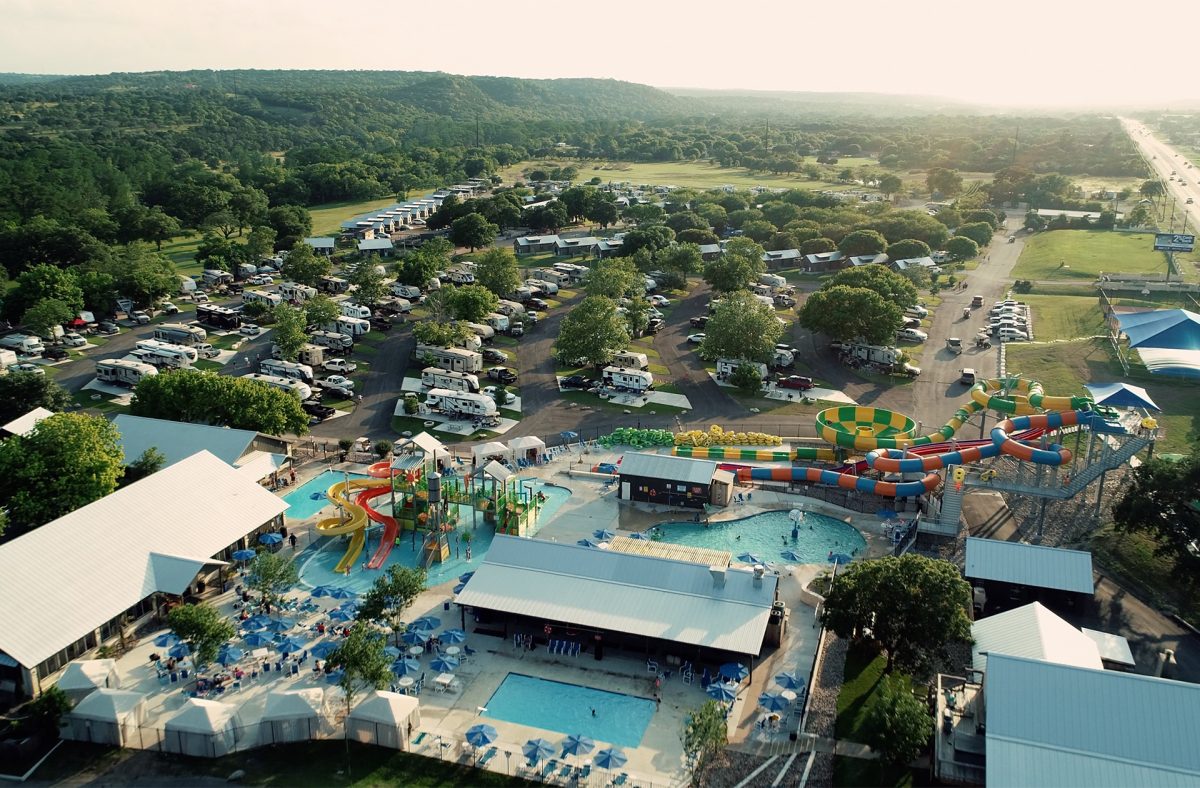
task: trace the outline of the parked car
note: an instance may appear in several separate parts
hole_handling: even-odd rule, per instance
[[[498,390],[497,386],[487,386],[482,389],[482,393],[494,399]],[[505,391],[504,394],[504,405],[514,404],[517,398],[513,392]]]
[[[690,319],[690,325],[696,328],[705,328],[709,318],[707,315],[701,315]]]
[[[88,344],[86,338],[75,332],[68,332],[59,339],[60,343],[68,347],[83,347]]]
[[[577,389],[586,390],[591,388],[595,385],[595,381],[582,375],[573,375],[568,377],[561,379],[560,384],[561,388],[566,389]]]
[[[7,368],[12,372],[27,373],[38,375],[44,375],[45,371],[41,366],[31,363],[24,362],[11,365]]]
[[[707,334],[701,333],[696,333],[687,336],[687,342],[693,344],[699,344],[703,342]]]
[[[343,399],[352,399],[354,395],[352,390],[346,388],[332,383],[328,380],[319,379],[314,381],[314,385],[319,388],[329,392]]]
[[[198,303],[208,303],[210,299],[206,293],[202,291],[195,291],[192,295],[193,302]]]
[[[505,367],[493,367],[487,371],[487,378],[506,384],[514,383],[517,379],[517,375],[511,370]]]
[[[963,368],[960,372],[960,382],[969,386],[974,385],[976,381],[976,374],[974,368]]]
[[[908,341],[917,342],[919,343],[924,342],[929,338],[926,332],[911,328],[905,328],[900,330],[897,334],[898,339]]]
[[[114,322],[107,320],[98,322],[97,327],[97,331],[102,334],[109,335],[119,333],[119,327]]]
[[[812,379],[808,377],[796,375],[791,375],[779,379],[776,384],[778,388],[806,391],[814,387],[814,383]]]
[[[650,295],[647,299],[652,306],[661,307],[665,307],[671,305],[671,300],[661,295]]]
[[[482,351],[482,356],[484,361],[499,363],[507,363],[509,359],[507,355],[502,351],[492,348],[484,348]]]
[[[332,359],[324,362],[322,366],[325,371],[339,373],[348,374],[354,372],[357,368],[357,364],[348,360],[347,359]]]
[[[302,407],[305,413],[319,420],[324,420],[330,417],[336,413],[335,409],[310,399],[303,402]]]
[[[68,358],[69,354],[67,350],[61,347],[48,347],[42,352],[42,357],[51,360],[60,360]]]
[[[658,334],[665,326],[665,321],[660,318],[652,318],[647,325],[647,332],[651,334]]]
[[[998,337],[1002,342],[1019,341],[1026,341],[1030,338],[1027,333],[1016,328],[1002,327],[998,333]]]
[[[151,320],[150,316],[144,311],[139,310],[133,312],[129,318],[139,325],[149,324]]]
[[[332,386],[341,388],[352,391],[355,386],[354,382],[350,379],[342,375],[331,375],[326,378],[326,383]]]
[[[549,304],[541,298],[532,297],[525,302],[528,307],[537,310],[545,311],[549,309]]]
[[[173,303],[169,301],[165,301],[160,304],[158,308],[165,314],[176,314],[179,312],[179,308]]]
[[[256,324],[250,323],[246,323],[239,328],[239,332],[243,335],[252,337],[257,336],[262,333],[262,329]]]

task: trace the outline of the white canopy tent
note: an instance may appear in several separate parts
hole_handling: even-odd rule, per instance
[[[523,436],[510,439],[507,445],[513,457],[536,462],[537,458],[545,453],[546,446],[543,440],[534,436]]]
[[[164,725],[163,750],[195,757],[220,757],[235,751],[241,726],[236,709],[231,705],[215,701],[191,698]]]
[[[409,750],[413,732],[420,726],[419,700],[415,697],[392,692],[378,691],[364,700],[351,711],[346,720],[347,736],[353,740],[378,746],[401,750]]]
[[[79,660],[68,664],[55,685],[66,694],[73,704],[77,704],[94,691],[101,688],[116,689],[122,687],[115,659],[96,659],[94,660]]]
[[[267,695],[264,712],[260,720],[258,740],[258,745],[303,741],[316,738],[320,728],[320,712],[323,701],[323,691],[318,688],[275,691]]]
[[[498,457],[507,461],[512,461],[512,453],[508,446],[499,442],[489,442],[473,446],[471,450],[473,461],[476,466],[482,465],[487,462],[489,458],[494,458]]]
[[[145,698],[142,694],[116,689],[101,688],[95,690],[80,702],[66,718],[66,723],[61,732],[62,738],[121,747],[128,742],[137,742],[138,728],[145,720]]]

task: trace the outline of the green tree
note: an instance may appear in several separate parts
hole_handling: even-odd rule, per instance
[[[148,307],[165,297],[178,291],[179,285],[178,273],[173,263],[162,255],[152,250],[146,244],[129,244],[117,257],[112,264],[118,289],[139,307]]]
[[[902,309],[916,305],[918,300],[918,291],[906,278],[885,266],[872,265],[846,269],[835,274],[823,285],[826,289],[836,286],[862,287],[875,291],[886,300],[899,305]]]
[[[389,289],[384,274],[380,272],[376,258],[372,256],[362,263],[349,278],[349,283],[355,287],[352,297],[355,303],[365,306],[372,310],[389,295]]]
[[[32,266],[17,277],[14,287],[4,297],[4,312],[13,320],[19,319],[27,309],[46,299],[54,299],[66,305],[73,313],[83,309],[83,295],[74,271],[65,270],[53,265],[43,264]]]
[[[225,209],[210,214],[204,218],[201,227],[205,230],[218,233],[227,240],[231,238],[234,234],[241,230],[231,210]]]
[[[39,422],[28,435],[11,437],[0,443],[0,500],[4,500],[8,509],[10,535],[18,535],[100,499],[114,491],[123,472],[124,460],[116,428],[104,418],[77,413],[58,413]],[[53,479],[53,495],[47,495],[47,480]]]
[[[233,624],[215,608],[207,604],[196,604],[186,603],[172,608],[168,614],[168,625],[177,636],[191,646],[196,664],[201,665],[208,664],[215,660],[222,644],[232,639],[238,633]]]
[[[448,323],[425,320],[413,324],[413,335],[417,342],[421,344],[439,347],[446,347],[461,346],[473,333],[465,323]]]
[[[931,256],[931,251],[930,246],[923,241],[912,239],[905,239],[892,244],[888,248],[888,255],[891,260],[900,260],[917,259]]]
[[[259,225],[253,227],[247,237],[245,244],[245,254],[249,260],[257,260],[270,255],[274,250],[276,235],[275,230],[265,225]]]
[[[137,222],[137,233],[140,238],[154,243],[157,251],[161,251],[162,243],[180,234],[182,228],[178,220],[167,214],[159,206],[154,206],[144,213]]]
[[[328,276],[333,268],[330,259],[322,254],[316,254],[309,245],[302,242],[295,245],[287,255],[281,268],[281,274],[286,280],[310,286],[316,286],[322,276]]]
[[[272,207],[268,212],[268,223],[276,233],[277,247],[291,249],[312,232],[312,219],[307,209],[300,205],[285,204]]]
[[[624,258],[607,258],[597,262],[595,266],[586,276],[584,286],[588,295],[606,297],[614,301],[627,297],[639,297],[644,295],[644,279],[633,262]]]
[[[295,362],[302,347],[308,340],[306,329],[307,320],[305,312],[286,304],[280,304],[273,309],[274,325],[272,332],[272,337],[275,344],[279,349],[280,356],[283,360]]]
[[[158,448],[151,446],[144,450],[140,456],[126,465],[121,485],[128,485],[153,474],[165,467],[167,458]]]
[[[710,230],[710,223],[697,214],[690,211],[682,211],[677,213],[672,214],[666,218],[665,225],[674,231],[677,235],[682,232],[688,230]]]
[[[988,246],[993,236],[994,231],[990,224],[983,222],[975,222],[977,223],[963,224],[958,227],[954,235],[968,238],[972,240],[981,248]]]
[[[25,372],[11,372],[0,376],[0,423],[6,423],[36,408],[41,407],[56,412],[66,411],[74,404],[71,395],[49,375],[41,375]]]
[[[51,337],[53,329],[73,319],[75,314],[67,304],[56,298],[48,298],[35,303],[26,310],[21,318],[21,323],[30,331],[40,336]]]
[[[873,703],[868,707],[866,720],[867,742],[888,763],[895,765],[904,765],[917,758],[928,742],[933,730],[933,723],[926,702],[914,695],[909,676],[893,674],[883,676]]]
[[[838,285],[812,293],[798,312],[799,323],[807,329],[840,340],[862,339],[872,344],[888,344],[903,325],[903,311],[898,304],[886,300],[876,292],[867,288]]]
[[[486,251],[477,258],[477,267],[475,272],[476,282],[489,290],[500,298],[507,298],[522,284],[521,272],[515,256],[511,250],[504,248],[494,248]]]
[[[303,307],[307,325],[323,326],[335,321],[340,312],[338,304],[326,295],[320,294],[304,302]]]
[[[604,296],[589,295],[567,314],[560,325],[559,335],[555,344],[555,356],[566,365],[585,364],[598,367],[609,362],[616,353],[624,349],[631,339],[627,323],[617,311],[613,300]]]
[[[655,256],[654,261],[663,271],[674,276],[674,281],[667,283],[672,287],[679,289],[686,289],[686,278],[701,271],[704,264],[698,244],[684,242],[676,244],[666,249],[662,250]]]
[[[999,230],[1002,224],[998,216],[994,211],[987,209],[975,209],[964,212],[962,218],[964,223],[986,222],[992,227],[993,231]]]
[[[382,621],[387,623],[393,631],[396,645],[400,646],[400,636],[404,629],[403,620],[408,610],[424,590],[427,580],[427,571],[422,567],[413,567],[393,565],[374,581],[372,586],[362,598],[356,617],[359,622]]]
[[[955,170],[942,167],[934,167],[928,171],[926,179],[926,186],[931,195],[939,194],[945,197],[953,197],[962,191],[963,180],[961,175]]]
[[[57,686],[52,685],[43,690],[36,699],[29,703],[23,710],[27,717],[29,725],[29,732],[46,738],[50,740],[57,738],[60,732],[60,719],[71,710],[72,704],[65,692]]]
[[[970,620],[967,614],[971,604],[971,588],[951,562],[910,553],[898,558],[890,556],[871,561],[853,563],[838,577],[826,598],[821,621],[840,636],[861,640],[869,635],[886,651],[888,673],[896,667],[909,671],[924,668],[935,658],[944,657],[948,644],[970,639]]]
[[[291,393],[250,379],[199,371],[181,375],[158,375],[143,379],[134,390],[130,410],[135,415],[194,423],[218,425],[278,435],[307,433],[309,419],[301,407],[299,399]]]
[[[762,220],[747,221],[742,228],[744,236],[760,244],[764,243],[772,237],[776,232],[776,227],[768,221]]]
[[[968,237],[959,235],[949,239],[945,245],[945,250],[953,260],[960,261],[972,259],[978,256],[980,250],[975,241]]]
[[[488,289],[480,285],[473,284],[451,289],[449,295],[450,299],[449,306],[455,319],[470,322],[479,323],[489,314],[494,312],[499,304],[499,298]]]
[[[837,251],[837,245],[833,240],[823,237],[817,237],[802,242],[799,247],[799,251],[804,255],[823,254]]]
[[[628,206],[623,212],[625,219],[633,222],[639,226],[650,225],[661,221],[664,215],[663,209],[656,205],[645,203]]]
[[[676,235],[676,241],[680,244],[686,244],[703,245],[718,244],[720,240],[716,233],[708,230],[686,230]]]
[[[691,771],[691,785],[696,786],[701,785],[703,776],[712,760],[728,743],[728,731],[724,708],[716,700],[709,700],[702,706],[695,710],[686,718],[681,736],[684,753]]]
[[[1155,541],[1157,555],[1175,560],[1177,578],[1200,578],[1200,555],[1196,551],[1196,545],[1200,543],[1200,512],[1194,503],[1200,499],[1200,451],[1194,449],[1187,457],[1177,462],[1155,457],[1134,469],[1132,479],[1113,507],[1113,519],[1118,530],[1124,533],[1141,533]]]
[[[782,336],[784,328],[777,319],[773,309],[760,301],[748,291],[740,290],[723,297],[705,327],[705,338],[701,345],[701,353],[708,358],[724,358],[766,363],[772,359],[774,346]]]
[[[360,622],[353,625],[349,634],[339,642],[338,646],[328,657],[328,664],[342,672],[338,684],[344,694],[347,716],[353,707],[355,698],[362,692],[386,688],[394,678],[391,668],[392,660],[385,651],[386,642],[380,633]],[[347,757],[349,758],[349,726],[346,726],[345,735]]]
[[[457,219],[451,224],[450,237],[453,243],[459,246],[465,246],[474,251],[478,248],[491,245],[499,232],[499,227],[477,213],[471,213]]]
[[[877,187],[888,200],[902,189],[903,185],[901,178],[894,174],[889,173],[881,177],[877,183]]]
[[[953,228],[959,226],[962,222],[961,214],[955,207],[943,207],[933,219],[947,228]]]
[[[765,252],[761,246],[746,238],[734,238],[726,247],[724,254],[707,264],[704,269],[704,280],[710,284],[715,291],[726,293],[733,292],[747,287],[766,271],[766,265],[762,258]]]
[[[1146,180],[1140,185],[1139,192],[1141,195],[1152,199],[1165,193],[1165,188],[1160,180]]]
[[[247,586],[260,594],[263,601],[272,605],[277,605],[283,594],[295,585],[299,579],[296,563],[278,554],[269,552],[261,552],[249,562],[247,569]]]
[[[619,215],[617,206],[609,194],[603,193],[597,193],[590,200],[587,209],[586,218],[590,221],[594,222],[605,228],[616,223]]]
[[[762,383],[762,376],[757,368],[749,364],[739,364],[733,371],[728,379],[730,383],[746,394],[755,394],[761,389]]]
[[[620,256],[631,256],[641,249],[648,249],[651,253],[655,253],[670,246],[676,237],[674,231],[664,225],[648,225],[639,227],[626,233],[619,252]]]
[[[429,281],[435,277],[437,271],[446,267],[449,263],[450,254],[453,250],[452,245],[444,239],[438,238],[425,243],[420,249],[407,253],[398,260],[395,266],[395,275],[399,283],[424,289],[428,286]]]
[[[885,252],[888,246],[886,239],[878,232],[874,230],[864,229],[848,233],[842,240],[838,247],[841,252],[847,256],[873,255]]]

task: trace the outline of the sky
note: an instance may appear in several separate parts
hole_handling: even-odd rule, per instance
[[[251,68],[413,70],[539,78],[572,77],[614,78],[664,87],[889,93],[940,96],[989,105],[1067,106],[1132,103],[1160,106],[1200,101],[1198,38],[1200,2],[1185,0],[1013,0],[997,3],[975,0],[860,0],[817,3],[812,0],[689,0],[454,0],[450,2],[270,0],[0,0],[0,72],[93,74],[120,71]]]

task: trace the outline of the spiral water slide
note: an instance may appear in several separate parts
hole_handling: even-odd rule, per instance
[[[319,520],[315,527],[320,536],[337,536],[350,534],[351,538],[347,550],[334,569],[335,573],[342,573],[354,565],[363,551],[366,539],[366,530],[370,519],[385,523],[385,537],[379,551],[372,558],[372,563],[381,551],[383,556],[378,565],[386,558],[388,550],[383,546],[394,544],[395,532],[390,539],[386,539],[386,516],[365,505],[369,500],[390,491],[391,481],[387,478],[368,478],[338,482],[330,487],[326,494],[329,500],[336,504],[341,511],[338,516]],[[387,518],[392,520],[393,531],[396,525],[394,518]]]

